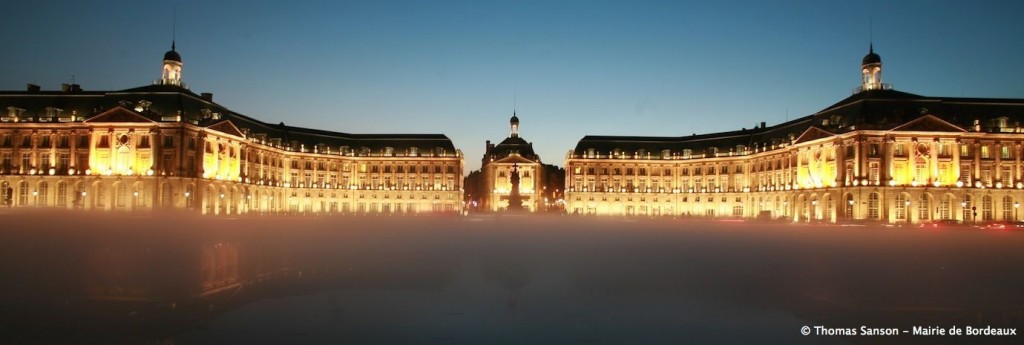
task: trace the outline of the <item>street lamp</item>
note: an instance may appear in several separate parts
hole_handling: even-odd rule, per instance
[[[848,213],[847,215],[849,219],[853,219],[853,211],[854,201],[853,199],[849,199],[848,202],[849,208]]]
[[[817,201],[816,199],[811,201],[812,207],[811,218],[814,220],[816,220],[817,216]]]
[[[1014,219],[1016,222],[1019,218],[1018,217],[1018,213],[1020,205],[1020,203],[1021,202],[1018,201],[1014,202],[1015,213],[1015,217]]]

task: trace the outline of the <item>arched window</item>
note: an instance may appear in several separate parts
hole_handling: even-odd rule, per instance
[[[56,186],[56,201],[55,206],[59,207],[63,207],[67,206],[67,184],[64,182],[58,182]]]
[[[28,206],[29,189],[29,185],[27,181],[22,181],[19,183],[18,194],[19,195],[18,204],[20,206]]]
[[[988,221],[993,220],[993,201],[991,195],[984,195],[982,202],[982,216],[983,220]]]
[[[38,194],[35,201],[36,206],[47,206],[48,186],[48,182],[40,182],[38,189]]]
[[[170,184],[164,183],[161,192],[161,206],[168,208],[173,207],[173,190]]]
[[[950,219],[951,217],[950,206],[952,202],[953,195],[948,195],[941,198],[939,205],[939,219]]]
[[[846,218],[851,219],[853,218],[854,214],[854,202],[853,195],[848,193],[844,201],[844,209],[845,209],[844,213]]]
[[[1013,209],[1013,198],[1010,196],[1004,196],[1002,199],[1002,220],[1014,220]]]
[[[869,218],[876,220],[880,219],[879,199],[879,195],[880,194],[876,193],[869,194],[868,207]]]
[[[962,203],[963,221],[972,221],[974,220],[972,212],[973,205],[973,201],[970,195],[964,195]]]
[[[905,194],[901,193],[896,195],[894,207],[895,211],[895,218],[903,220],[907,219],[908,215],[907,203],[906,203],[908,199]]]
[[[116,186],[115,197],[115,207],[125,207],[129,197],[127,184],[123,182],[119,182]]]
[[[920,220],[926,220],[930,219],[930,211],[929,194],[922,194],[918,203],[918,211]]]

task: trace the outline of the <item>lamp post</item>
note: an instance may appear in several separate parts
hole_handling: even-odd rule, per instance
[[[811,216],[811,220],[817,220],[817,199],[813,199],[811,203],[812,205]]]
[[[847,213],[848,219],[853,219],[854,205],[854,200],[851,198],[852,199],[848,200],[849,209]]]
[[[961,202],[963,218],[964,218],[963,220],[965,223],[968,219],[967,218],[967,209],[966,207],[967,203],[965,200]]]
[[[1019,201],[1015,201],[1014,203],[1015,215],[1014,220],[1015,222],[1018,221],[1018,213],[1020,205],[1020,203]]]

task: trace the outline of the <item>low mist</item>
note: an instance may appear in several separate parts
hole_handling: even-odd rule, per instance
[[[2,215],[0,238],[0,343],[302,343],[543,344],[818,343],[912,343],[918,338],[804,337],[798,330],[804,325],[900,327],[969,325],[1015,327],[1024,324],[1024,278],[1019,267],[1024,261],[1024,231],[904,227],[807,225],[801,224],[525,215],[441,216],[202,216],[189,213],[101,213],[18,211]],[[1012,338],[928,338],[929,343],[1019,342]]]

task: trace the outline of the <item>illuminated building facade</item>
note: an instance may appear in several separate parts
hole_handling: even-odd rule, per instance
[[[875,220],[896,223],[948,219],[970,221],[1019,220],[1018,209],[1024,196],[1024,168],[1021,164],[1024,110],[1024,99],[928,97],[897,91],[882,82],[882,60],[871,48],[861,63],[862,82],[853,95],[809,116],[769,127],[762,123],[753,129],[678,137],[585,136],[566,157],[566,210],[571,213],[588,214],[787,218],[797,221]]]
[[[519,132],[520,120],[514,113],[510,120],[510,135],[496,146],[487,140],[485,153],[482,159],[481,174],[482,186],[478,189],[480,193],[479,199],[481,204],[477,209],[494,212],[508,209],[509,204],[508,199],[511,194],[511,177],[513,170],[517,170],[520,178],[519,185],[519,193],[523,200],[523,209],[532,212],[539,210],[543,205],[543,195],[545,168],[538,155],[534,152],[532,144],[520,137]]]
[[[398,213],[457,212],[461,210],[463,156],[446,136],[439,134],[349,134],[265,123],[215,104],[211,93],[196,95],[182,81],[182,59],[174,47],[164,55],[162,77],[152,85],[118,91],[84,91],[77,85],[66,85],[62,91],[43,91],[31,84],[26,91],[0,92],[0,198],[4,205],[15,207],[48,207],[120,210],[168,208],[196,210],[206,214],[233,214],[259,212],[346,213]]]

